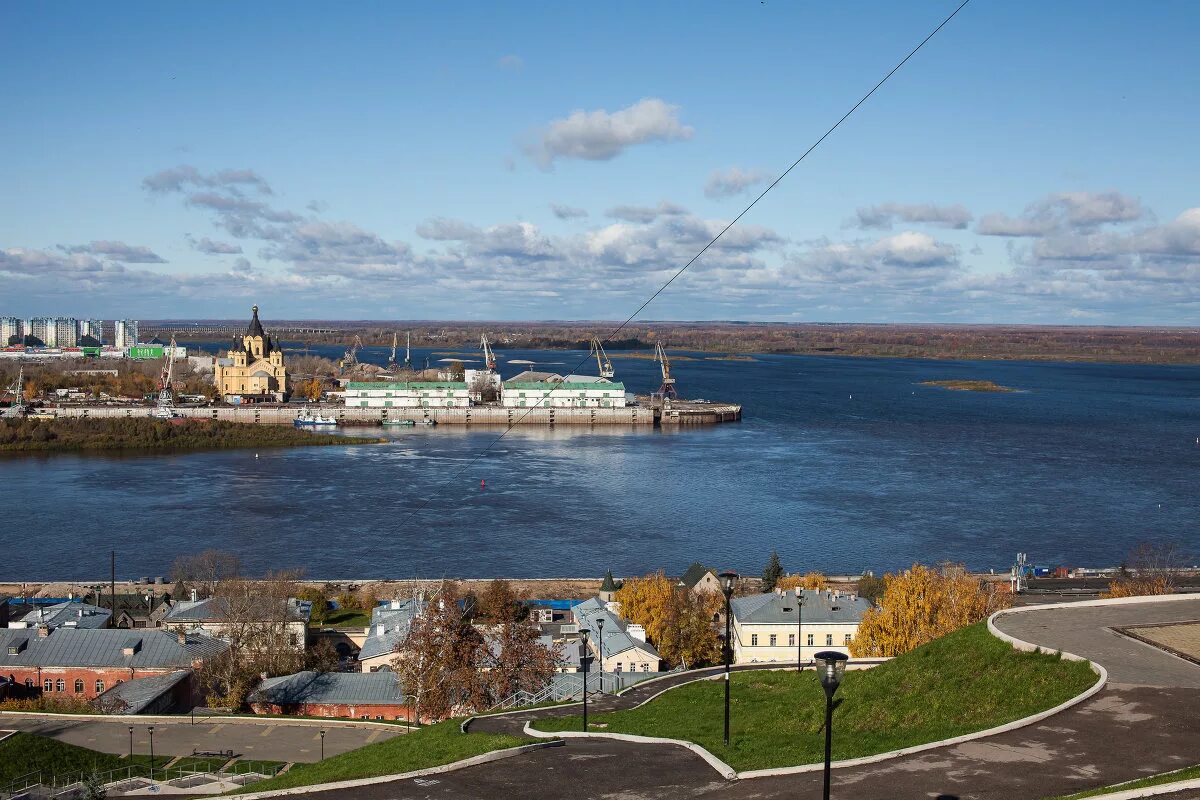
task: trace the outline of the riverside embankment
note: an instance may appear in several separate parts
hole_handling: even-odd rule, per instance
[[[741,405],[679,401],[661,409],[643,405],[614,408],[515,408],[487,406],[442,409],[428,408],[358,408],[339,406],[281,406],[257,405],[238,407],[182,407],[175,410],[184,417],[256,424],[290,424],[306,410],[336,418],[341,425],[377,425],[394,420],[430,421],[440,424],[463,425],[670,425],[714,424],[741,420]],[[72,406],[53,409],[56,416],[95,419],[150,417],[156,409],[148,406]]]

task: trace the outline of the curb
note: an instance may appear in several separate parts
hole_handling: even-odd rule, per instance
[[[557,740],[541,741],[530,744],[494,751],[443,765],[398,774],[320,784],[314,784],[283,789],[239,795],[242,800],[253,800],[361,787],[375,785],[448,772],[505,759],[536,750],[564,745],[563,741]]]
[[[615,733],[571,731],[545,732],[532,729],[527,722],[523,732],[532,737],[542,739],[550,737],[573,738],[599,738],[650,744],[665,744],[681,746],[697,754],[727,780],[735,780],[740,776],[733,768],[699,745],[683,740]]]
[[[1200,779],[1188,779],[1188,780],[1114,792],[1095,796],[1096,800],[1135,800],[1142,798],[1196,789],[1200,789]]]

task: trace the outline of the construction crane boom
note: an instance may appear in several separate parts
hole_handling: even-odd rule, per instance
[[[480,345],[484,356],[485,365],[488,371],[494,371],[496,368],[496,359],[485,333],[481,337]]]
[[[411,359],[411,331],[406,331],[406,342],[404,364],[404,368],[408,370],[413,370]]]
[[[597,337],[592,337],[589,354],[596,357],[598,368],[598,373],[601,377],[610,379],[614,377],[615,371],[611,362],[604,351],[601,341]]]
[[[398,334],[394,332],[393,335],[393,340],[390,355],[388,366],[389,370],[395,370],[397,366],[396,357],[397,359]]]
[[[662,375],[662,384],[658,393],[662,397],[667,398],[678,399],[678,394],[675,385],[675,380],[671,375],[669,358],[664,347],[661,343],[656,343],[655,348],[655,361],[660,364]]]
[[[350,348],[344,354],[343,358],[339,364],[340,369],[344,370],[351,369],[358,364],[357,353],[363,346],[361,336],[356,334],[353,342]]]
[[[24,390],[23,365],[20,365],[18,375],[15,383],[6,390],[13,393],[14,399],[10,406],[0,413],[0,417],[11,419],[15,419],[24,415],[26,411],[24,401]]]

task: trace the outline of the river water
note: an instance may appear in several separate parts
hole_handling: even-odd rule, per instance
[[[775,547],[788,570],[877,571],[952,558],[979,569],[1006,569],[1019,550],[1039,564],[1113,565],[1139,541],[1173,539],[1200,554],[1200,371],[1199,367],[758,356],[754,362],[699,360],[675,363],[681,394],[744,404],[743,422],[682,430],[519,427],[495,442],[504,429],[450,426],[410,430],[346,429],[389,439],[384,445],[151,455],[62,455],[0,458],[1,580],[93,579],[107,575],[109,549],[117,550],[119,577],[168,575],[175,556],[211,547],[238,552],[249,571],[301,566],[313,578],[521,577],[680,572],[693,561],[758,573]],[[506,361],[527,358],[564,373],[583,357],[583,353],[503,351],[500,371],[507,377],[523,368]],[[653,362],[615,358],[618,377],[639,394],[658,388]],[[1004,394],[960,392],[919,385],[927,379],[987,379],[1022,391]],[[384,348],[367,348],[364,360],[386,361]],[[459,476],[459,471],[490,444],[492,448]]]

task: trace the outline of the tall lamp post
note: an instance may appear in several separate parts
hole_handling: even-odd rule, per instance
[[[603,640],[604,620],[601,616],[596,621],[598,632],[597,636],[599,652],[599,672],[600,692],[604,693],[603,675],[604,677],[604,644]]]
[[[587,689],[589,666],[591,658],[588,648],[590,629],[583,627],[580,631],[583,643],[583,652],[581,657],[583,669],[583,731],[586,733],[588,729],[588,723],[587,719],[588,715]]]
[[[154,726],[148,726],[149,740],[150,768],[150,779],[153,780],[155,763],[154,758],[153,738]]]
[[[324,729],[319,730],[320,738],[320,760],[323,761],[324,759],[324,741],[326,733]]]
[[[732,571],[725,571],[720,574],[722,592],[725,599],[725,630],[724,653],[725,679],[724,702],[724,744],[728,747],[730,739],[729,731],[730,727],[730,672],[732,656],[731,621],[731,599],[738,574]]]
[[[128,726],[129,736],[129,752],[130,764],[132,764],[134,753],[134,726]]]
[[[818,666],[819,671],[818,675],[826,696],[824,769],[823,800],[829,800],[830,788],[833,699],[843,677],[848,656],[837,651],[823,651],[815,654],[814,659]]]
[[[802,612],[804,601],[802,588],[798,587],[795,590],[797,605],[798,618],[797,627],[797,657],[798,661],[797,668],[798,673],[803,671],[802,648]]]

